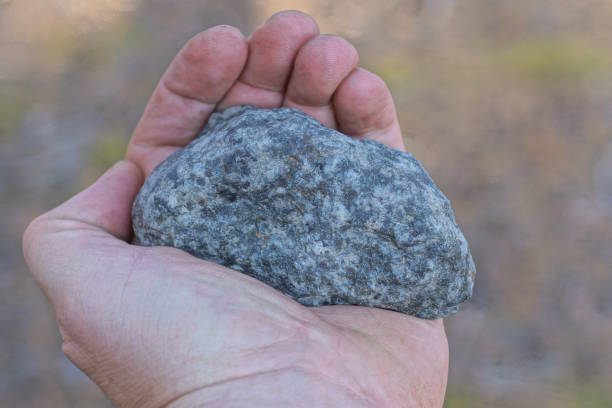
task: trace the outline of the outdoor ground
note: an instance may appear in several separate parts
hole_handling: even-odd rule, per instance
[[[309,12],[319,21],[322,31],[347,36],[361,52],[361,64],[385,78],[397,103],[407,147],[423,164],[449,198],[470,245],[478,270],[474,298],[446,322],[451,351],[451,367],[446,407],[612,407],[612,209],[612,0],[420,0],[211,1],[127,0],[0,0],[0,275],[0,407],[109,406],[104,397],[61,353],[59,336],[49,306],[24,267],[19,240],[28,221],[87,185],[119,158],[155,84],[174,54],[190,36],[214,24],[229,23],[248,33],[271,13],[288,7]]]

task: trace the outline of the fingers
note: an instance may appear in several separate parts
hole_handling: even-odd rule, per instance
[[[297,55],[294,68],[285,97],[284,105],[297,108],[314,117],[328,127],[336,127],[345,134],[359,138],[368,138],[385,144],[393,148],[404,149],[401,133],[391,93],[382,79],[362,68],[355,68],[358,60],[357,50],[343,38],[332,36],[317,36],[302,47]]]
[[[362,68],[357,68],[344,79],[336,91],[333,98],[333,106],[338,127],[341,132],[359,138],[368,138],[398,149],[405,150],[392,96],[388,88],[382,79],[376,75]]]
[[[131,139],[126,157],[140,166],[146,175],[173,151],[186,145],[204,125],[208,117],[242,72],[248,53],[247,42],[237,28],[226,26],[217,26],[203,32],[192,38],[177,55],[159,82]]]
[[[176,57],[160,81],[134,133],[125,157],[139,165],[146,176],[172,152],[190,142],[201,129],[212,112],[235,104],[249,104],[261,107],[277,107],[282,105],[297,108],[314,117],[329,127],[339,127],[341,131],[360,138],[367,137],[397,148],[404,148],[390,93],[382,80],[362,69],[355,70],[358,58],[355,48],[343,38],[318,34],[318,27],[312,18],[300,12],[290,11],[276,14],[254,32],[248,43],[237,29],[227,26],[214,27],[193,37]]]
[[[348,74],[356,67],[358,60],[358,54],[354,47],[341,37],[322,35],[314,38],[302,47],[296,57],[294,67],[288,86],[283,105],[299,109],[312,116],[328,127],[336,127],[336,122],[331,104],[333,95],[336,89]]]
[[[286,11],[275,14],[271,17],[250,36],[249,43],[249,57],[240,78],[219,105],[220,110],[231,105],[248,104],[264,108],[273,108],[281,106],[286,85],[293,67],[295,56],[303,45],[318,34],[318,27],[315,21],[309,16],[298,11]]]

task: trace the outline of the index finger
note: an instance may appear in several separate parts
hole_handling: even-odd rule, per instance
[[[211,28],[194,36],[175,57],[157,85],[133,134],[127,149],[126,158],[138,165],[146,176],[173,151],[186,145],[194,138],[204,125],[216,106],[239,76],[246,62],[248,51],[247,41],[237,28],[222,25]]]

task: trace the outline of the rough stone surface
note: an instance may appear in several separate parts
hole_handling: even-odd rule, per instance
[[[303,113],[290,109],[263,110],[245,106],[231,108],[213,115],[199,137],[158,166],[147,180],[134,203],[132,216],[136,244],[175,246],[201,258],[221,264],[259,279],[305,305],[348,304],[385,308],[425,318],[436,318],[456,312],[459,304],[471,296],[475,268],[467,244],[455,221],[449,202],[413,156],[372,141],[352,139],[319,123]]]

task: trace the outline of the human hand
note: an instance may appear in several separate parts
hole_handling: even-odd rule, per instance
[[[340,37],[319,35],[315,21],[300,12],[283,12],[272,17],[247,40],[234,27],[218,26],[197,35],[181,50],[160,81],[130,141],[125,161],[119,162],[89,188],[32,222],[23,237],[25,259],[56,313],[65,354],[97,384],[116,406],[264,406],[439,407],[443,403],[448,367],[448,348],[441,320],[428,321],[385,310],[353,306],[303,307],[279,292],[244,274],[195,258],[175,248],[131,246],[130,207],[145,177],[168,155],[194,138],[213,111],[240,103],[264,107],[294,106],[349,135],[374,139],[395,148],[404,148],[391,94],[382,80],[357,66],[357,51]]]

